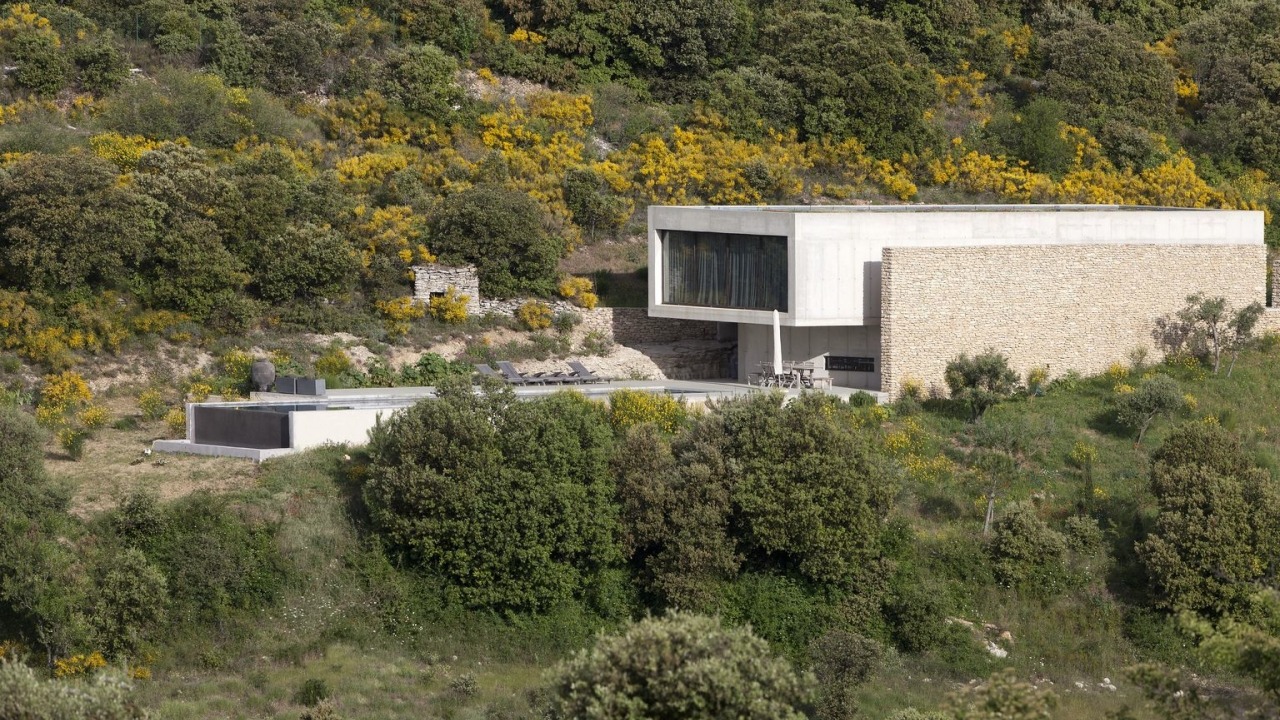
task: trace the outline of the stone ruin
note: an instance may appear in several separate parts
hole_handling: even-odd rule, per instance
[[[415,278],[415,284],[413,298],[415,302],[428,303],[432,297],[444,296],[451,285],[461,294],[468,296],[467,307],[467,315],[479,315],[481,310],[478,273],[475,267],[470,265],[456,267],[437,264],[412,266]]]

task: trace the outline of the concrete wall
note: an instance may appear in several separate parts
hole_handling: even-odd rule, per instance
[[[875,357],[877,373],[831,372],[834,386],[879,390],[881,383],[880,360],[881,329],[875,326],[865,327],[825,327],[807,328],[781,327],[783,360],[796,361],[814,359],[821,364],[821,355]],[[771,325],[741,324],[738,329],[738,343],[739,379],[745,380],[750,374],[760,372],[760,362],[773,362],[773,334]]]
[[[883,252],[882,388],[893,396],[908,377],[942,388],[945,363],[964,351],[971,354],[991,347],[1009,357],[1011,366],[1024,376],[1030,368],[1047,365],[1052,377],[1073,370],[1088,374],[1103,371],[1111,362],[1124,361],[1131,350],[1143,346],[1159,358],[1152,336],[1153,320],[1183,307],[1186,296],[1198,291],[1225,297],[1237,307],[1265,298],[1265,251],[1259,232],[1258,244],[1211,244],[1033,245],[996,247],[886,248]]]
[[[396,409],[381,408],[379,409],[358,409],[293,412],[289,414],[291,447],[298,450],[316,447],[329,443],[348,443],[352,445],[365,445],[368,441],[368,433],[375,425],[380,415],[386,421]]]

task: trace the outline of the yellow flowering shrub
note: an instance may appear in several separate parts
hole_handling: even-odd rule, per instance
[[[913,453],[908,453],[901,461],[902,466],[913,481],[929,485],[937,485],[952,477],[957,469],[956,463],[943,455],[926,457]]]
[[[688,409],[684,402],[664,393],[658,393],[629,389],[620,389],[611,393],[609,401],[611,422],[616,429],[620,430],[644,423],[653,423],[666,433],[675,432],[683,423],[688,416]]]
[[[1029,393],[1034,396],[1042,394],[1047,383],[1049,372],[1047,367],[1040,366],[1030,369],[1027,374],[1026,385]]]
[[[99,429],[105,426],[110,420],[110,413],[106,408],[100,405],[89,405],[80,411],[78,415],[78,421],[83,427],[91,431]]]
[[[212,386],[203,382],[193,382],[189,385],[185,395],[186,400],[193,403],[198,403],[205,402],[213,392]]]
[[[784,133],[771,130],[760,145],[730,135],[724,118],[709,112],[700,112],[688,128],[674,127],[668,137],[654,136],[633,144],[611,158],[627,171],[642,196],[652,203],[671,204],[758,204],[774,197],[787,197],[799,194],[804,188],[800,173],[810,165],[805,146],[797,142],[795,130]]]
[[[92,399],[92,393],[85,379],[78,373],[69,371],[44,376],[40,392],[40,398],[37,409],[44,408],[50,413],[55,413],[58,419],[87,405]],[[54,416],[49,414],[46,419]]]
[[[362,205],[353,209],[358,221],[353,230],[355,239],[360,246],[361,266],[368,271],[377,257],[394,258],[404,270],[407,277],[410,273],[409,267],[415,264],[436,262],[436,258],[421,241],[425,232],[425,219],[415,213],[411,207],[398,205],[369,209]]]
[[[65,678],[81,676],[89,674],[96,670],[106,667],[107,663],[101,652],[96,651],[88,654],[78,654],[65,658],[57,658],[54,663],[54,676],[60,678]]]
[[[561,296],[572,301],[577,306],[592,310],[598,303],[598,297],[594,292],[594,284],[590,278],[570,276],[565,276],[558,285],[558,291]]]
[[[1132,385],[1121,382],[1114,385],[1113,392],[1118,395],[1126,395],[1131,394],[1135,391]]]
[[[467,306],[471,296],[461,294],[454,285],[449,285],[443,295],[432,297],[428,304],[428,310],[433,318],[445,323],[454,324],[464,322],[467,318]]]
[[[172,438],[182,438],[186,436],[187,424],[185,410],[180,408],[175,408],[168,411],[164,417],[164,423],[169,436]]]
[[[1183,403],[1185,408],[1190,412],[1195,412],[1198,407],[1198,399],[1193,394],[1187,393],[1183,395]]]
[[[375,307],[382,316],[385,328],[391,337],[402,337],[408,333],[413,320],[420,319],[425,316],[425,309],[420,305],[414,303],[412,298],[406,296],[389,300],[376,302]]]
[[[923,430],[918,421],[912,417],[906,417],[896,424],[894,428],[883,437],[883,444],[887,452],[894,455],[901,456],[919,450],[923,440]]]
[[[521,305],[517,310],[515,315],[517,320],[528,330],[538,330],[550,327],[552,322],[552,310],[547,304],[534,300],[530,300]]]
[[[160,146],[162,143],[148,139],[140,135],[123,135],[113,131],[92,135],[89,140],[90,148],[94,155],[112,163],[122,172],[129,172],[136,169],[137,165],[143,154]]]
[[[340,347],[332,346],[314,360],[315,371],[317,375],[327,377],[336,376],[354,367],[350,358]]]
[[[1107,377],[1113,381],[1119,381],[1128,377],[1130,372],[1129,368],[1123,364],[1118,362],[1113,362],[1108,367],[1106,373]]]
[[[130,321],[130,325],[134,332],[145,334],[162,334],[176,326],[190,321],[190,317],[183,313],[167,310],[148,310],[135,315]]]
[[[254,360],[252,356],[244,350],[238,348],[234,348],[227,351],[218,358],[218,364],[223,375],[236,382],[249,381],[251,367]]]
[[[147,389],[138,395],[138,403],[139,409],[144,419],[150,421],[158,420],[164,415],[167,405],[162,394],[158,390],[152,389]]]

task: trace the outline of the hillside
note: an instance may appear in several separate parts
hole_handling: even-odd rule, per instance
[[[583,650],[676,610],[714,617],[752,653],[739,666],[768,676],[720,694],[777,701],[799,718],[922,720],[1092,718],[1185,720],[1277,716],[1280,657],[1280,347],[1265,337],[1218,375],[1193,355],[1118,365],[1099,377],[1032,378],[976,421],[962,402],[910,392],[889,407],[808,396],[787,406],[768,394],[707,409],[625,394],[608,407],[566,395],[520,404],[499,393],[476,397],[453,386],[477,362],[603,357],[617,376],[652,374],[653,360],[580,327],[580,311],[551,312],[552,300],[586,308],[645,304],[645,209],[652,204],[1103,203],[1262,209],[1268,245],[1280,242],[1280,0],[1080,2],[674,0],[540,3],[512,0],[283,3],[71,0],[3,5],[0,24],[0,720],[40,707],[44,718],[100,717],[513,719],[573,716],[570,671],[590,667]],[[253,357],[345,387],[439,384],[453,393],[382,428],[369,448],[325,448],[265,463],[147,454],[152,439],[185,433],[183,402],[244,396]],[[517,317],[467,315],[457,293],[413,306],[412,265],[476,264],[483,296],[523,303]],[[1141,440],[1116,409],[1155,386],[1164,401]]]
[[[254,466],[229,458],[143,457],[140,450],[164,429],[135,398],[118,390],[99,400],[117,417],[74,462],[12,409],[0,413],[6,434],[5,519],[2,651],[41,666],[48,656],[63,684],[95,672],[93,654],[134,674],[130,701],[160,717],[299,717],[323,695],[339,717],[539,718],[549,672],[601,631],[615,631],[630,618],[676,606],[714,613],[731,625],[747,624],[790,664],[819,673],[813,717],[915,718],[944,706],[962,715],[965,690],[1006,667],[1027,684],[1012,694],[1053,693],[1057,710],[1045,717],[1213,718],[1220,712],[1274,712],[1265,638],[1259,665],[1212,647],[1183,611],[1192,610],[1225,632],[1230,618],[1266,628],[1277,556],[1275,498],[1280,408],[1275,342],[1244,354],[1229,378],[1192,361],[1115,367],[1101,377],[1064,379],[998,404],[973,423],[957,402],[905,398],[892,406],[861,406],[811,396],[782,409],[766,394],[702,412],[626,395],[610,411],[567,394],[528,403],[451,394],[389,424],[367,450],[323,449]],[[1256,531],[1217,536],[1223,556],[1169,532],[1202,526],[1192,517],[1164,525],[1177,500],[1166,488],[1180,468],[1203,474],[1199,506],[1215,526],[1245,521]],[[1175,382],[1180,408],[1158,417],[1141,442],[1115,418],[1118,401],[1157,377]],[[1185,548],[1188,564],[1246,559],[1192,584],[1145,548],[1158,536]],[[823,642],[842,637],[845,673],[832,676]],[[464,470],[483,456],[507,468],[496,481]],[[1194,693],[1195,703],[1176,711],[1172,692]],[[986,533],[983,516],[993,495],[996,523]],[[448,475],[433,475],[438,462],[459,463]],[[843,499],[831,506],[814,500],[833,492]]]
[[[9,3],[0,24],[0,152],[0,316],[8,330],[3,345],[32,364],[60,367],[148,336],[198,343],[264,328],[394,339],[404,331],[408,265],[432,259],[479,264],[485,296],[556,296],[566,269],[598,279],[608,302],[629,302],[612,275],[636,269],[625,241],[642,233],[644,208],[650,203],[1073,202],[1260,208],[1280,207],[1274,44],[1280,25],[1276,0],[1129,4],[837,2],[784,3],[687,0],[613,5],[413,1],[381,4]],[[441,322],[459,319],[441,307],[432,312]]]

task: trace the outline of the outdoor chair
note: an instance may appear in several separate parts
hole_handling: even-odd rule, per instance
[[[573,371],[572,376],[582,383],[596,383],[605,382],[606,379],[596,375],[582,364],[580,361],[569,361],[568,364]]]
[[[503,361],[497,363],[500,371],[507,381],[514,385],[546,384],[549,380],[534,376],[521,374],[510,362]]]
[[[474,366],[477,371],[482,378],[491,378],[507,382],[507,378],[502,374],[496,371],[486,364],[481,363]]]

